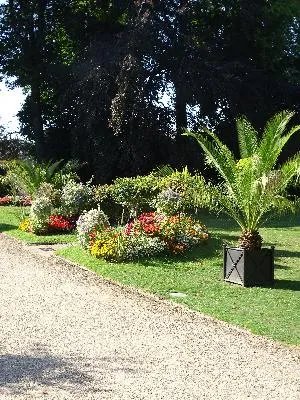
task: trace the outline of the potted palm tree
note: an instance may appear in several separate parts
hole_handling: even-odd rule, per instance
[[[262,238],[259,232],[259,228],[266,219],[275,212],[290,210],[294,210],[296,204],[284,195],[287,187],[295,177],[300,175],[300,155],[298,154],[279,165],[278,159],[286,143],[296,132],[300,130],[300,126],[294,126],[288,129],[288,125],[294,113],[286,110],[275,115],[267,122],[261,136],[245,117],[238,118],[236,122],[240,155],[240,159],[236,159],[233,153],[215,134],[205,127],[198,133],[187,131],[183,134],[195,137],[205,154],[207,162],[216,169],[221,179],[220,184],[211,187],[213,199],[217,207],[235,220],[241,228],[238,247],[224,247],[224,280],[246,286],[272,285],[274,281],[274,248],[262,248]]]

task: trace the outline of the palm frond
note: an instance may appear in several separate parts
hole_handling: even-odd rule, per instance
[[[230,185],[234,182],[236,164],[233,153],[229,149],[226,145],[221,142],[215,134],[205,127],[204,126],[203,130],[206,135],[198,133],[191,132],[186,130],[183,135],[190,136],[194,137],[196,139],[203,150],[207,158],[208,163],[213,165],[218,172],[225,181]]]
[[[282,111],[270,119],[266,124],[261,141],[258,147],[258,153],[261,159],[261,171],[266,173],[275,167],[278,157],[287,141],[288,137],[286,141],[282,140],[283,135],[285,130],[286,130],[287,126],[294,114],[294,112],[286,111]],[[296,129],[296,130],[290,134],[294,134],[298,129]]]
[[[45,179],[47,183],[50,183],[53,176],[58,169],[61,165],[63,161],[63,159],[60,160],[54,163],[50,162],[44,166],[46,174]]]
[[[241,158],[245,158],[250,157],[255,153],[257,149],[258,139],[258,134],[252,125],[245,117],[240,117],[242,118],[237,119],[236,124],[238,135],[240,154]]]
[[[152,172],[153,175],[157,177],[164,177],[172,175],[175,171],[174,168],[167,164],[165,165],[161,165],[156,167]]]

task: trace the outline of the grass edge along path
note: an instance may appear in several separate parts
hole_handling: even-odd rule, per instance
[[[57,254],[71,261],[89,268],[101,276],[124,285],[139,288],[146,292],[158,295],[172,301],[183,304],[192,309],[246,329],[255,334],[265,336],[290,345],[300,346],[300,244],[298,239],[300,232],[299,222],[293,217],[287,217],[277,221],[261,231],[267,245],[273,244],[276,248],[276,255],[275,284],[274,288],[244,288],[240,286],[224,283],[222,279],[222,243],[235,243],[238,235],[238,229],[229,221],[225,219],[204,215],[202,219],[207,225],[211,235],[209,243],[179,258],[165,257],[130,263],[111,263],[95,259],[76,245],[58,250]],[[52,237],[37,237],[33,239],[25,233],[17,231],[17,224],[10,215],[11,224],[10,229],[4,229],[9,235],[32,244],[53,243],[65,243],[63,236],[55,235],[55,242]],[[3,207],[0,207],[0,231],[7,227],[3,221]],[[170,292],[184,293],[185,297],[171,297]],[[75,240],[75,235],[67,235],[70,242]],[[6,211],[6,222],[8,218],[8,207]],[[12,215],[18,210],[11,210]]]

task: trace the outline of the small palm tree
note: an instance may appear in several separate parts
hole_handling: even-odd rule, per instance
[[[212,195],[217,205],[221,209],[236,221],[242,229],[242,233],[239,239],[239,246],[248,249],[261,249],[262,239],[258,231],[260,226],[271,213],[294,208],[295,204],[284,195],[287,187],[295,177],[300,175],[300,155],[298,154],[281,165],[278,165],[278,159],[285,145],[295,132],[300,131],[300,126],[295,126],[289,129],[286,127],[295,113],[284,111],[277,114],[267,122],[261,137],[248,120],[244,116],[236,120],[240,154],[240,159],[236,159],[228,147],[220,141],[216,135],[207,128],[203,128],[201,133],[195,133],[187,131],[183,134],[195,137],[206,155],[207,162],[215,168],[222,179],[222,183],[212,188]]]
[[[53,178],[56,172],[58,172],[63,161],[63,160],[58,161],[53,163],[51,161],[44,163],[38,163],[31,159],[26,160],[19,160],[15,162],[14,166],[10,172],[8,178],[11,182],[11,183],[17,190],[21,190],[27,194],[34,195],[42,183],[52,183]]]

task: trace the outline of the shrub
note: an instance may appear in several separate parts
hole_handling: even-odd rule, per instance
[[[163,213],[167,215],[172,215],[180,211],[182,207],[182,196],[177,192],[170,188],[166,189],[164,189],[157,197],[156,201],[154,202],[155,208],[156,206],[157,211]]]
[[[37,198],[41,197],[45,197],[48,198],[51,203],[54,207],[59,205],[60,199],[60,191],[55,188],[53,184],[44,182],[46,183],[42,183],[38,189],[35,196]]]
[[[77,216],[81,214],[84,210],[88,209],[92,206],[93,202],[93,188],[90,184],[90,181],[86,184],[76,182],[71,179],[65,186],[62,190],[61,195],[61,205],[59,210],[61,214],[68,217],[73,216]]]
[[[0,161],[0,196],[8,196],[6,195],[12,194],[12,187],[9,180],[7,175],[9,170],[9,165],[12,163],[8,161]]]
[[[32,232],[38,234],[46,233],[48,229],[49,218],[51,214],[52,210],[52,206],[51,202],[48,198],[44,197],[37,197],[32,203],[29,217],[31,225]]]
[[[158,179],[154,174],[150,174],[145,176],[138,176],[134,178],[118,178],[115,180],[111,189],[111,195],[115,202],[126,208],[129,212],[130,217],[136,217],[138,213],[145,209],[149,209],[149,206],[153,201],[159,192],[158,185]]]
[[[192,175],[186,167],[181,171],[174,171],[168,175],[160,178],[158,185],[161,193],[159,194],[155,204],[158,209],[161,207],[165,208],[167,213],[171,215],[172,208],[178,212],[183,212],[194,211],[200,208],[209,208],[211,204],[210,191],[207,184],[202,176],[199,174]],[[173,201],[171,194],[172,192],[174,197],[178,195],[178,202]],[[168,210],[169,206],[171,210]]]
[[[61,165],[62,160],[57,162],[39,163],[32,159],[26,160],[16,160],[10,164],[9,170],[7,174],[7,177],[10,183],[13,187],[15,192],[18,193],[29,194],[27,195],[35,196],[37,191],[42,183],[51,183],[55,173],[57,172]]]
[[[102,210],[98,209],[92,209],[91,211],[85,212],[78,218],[77,223],[77,237],[79,242],[82,247],[86,248],[90,245],[91,236],[95,232],[100,232],[105,228],[109,226],[109,222],[107,216]]]
[[[99,205],[99,206],[108,217],[112,224],[118,225],[123,223],[124,220],[128,220],[129,216],[129,213],[127,209],[125,211],[124,207],[116,202],[112,195],[113,189],[113,185],[109,185],[100,185],[95,188],[95,203]]]

